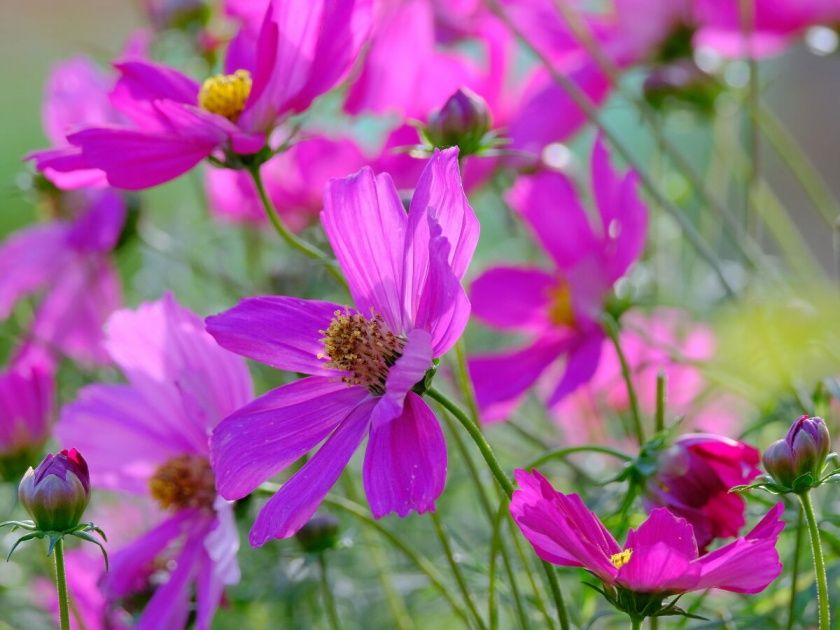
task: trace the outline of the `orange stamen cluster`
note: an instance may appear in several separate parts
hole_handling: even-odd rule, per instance
[[[557,286],[549,290],[549,318],[552,323],[559,326],[575,326],[575,318],[571,292],[570,288],[567,282],[561,281]]]
[[[216,497],[215,478],[208,460],[204,457],[196,455],[182,455],[171,459],[159,466],[149,482],[150,495],[165,509],[177,510],[184,508],[201,508],[212,509]]]
[[[392,333],[378,314],[372,313],[369,318],[359,313],[352,314],[336,310],[327,330],[318,331],[323,335],[324,351],[318,357],[329,360],[328,366],[348,373],[341,380],[350,385],[362,385],[375,395],[383,395],[389,370],[401,355],[405,345],[405,339]]]
[[[632,556],[633,552],[632,548],[628,548],[618,553],[614,554],[610,557],[610,561],[616,569],[619,569],[625,565],[629,562]]]

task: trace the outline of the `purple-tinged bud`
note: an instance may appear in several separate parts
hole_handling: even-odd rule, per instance
[[[19,497],[21,503],[33,519],[39,530],[46,531],[64,532],[78,525],[90,500],[90,483],[87,463],[76,449],[66,449],[57,454],[48,454],[36,469],[29,468],[19,485]]]
[[[806,474],[810,474],[810,483],[815,484],[820,478],[831,447],[830,435],[822,418],[803,415],[796,420],[790,428],[785,438],[774,443],[767,449],[763,457],[763,464],[768,473],[781,485],[798,490],[803,488],[795,488],[796,480]]]
[[[466,88],[460,88],[449,98],[440,110],[431,114],[425,130],[425,135],[429,143],[436,147],[441,148],[456,146],[460,148],[462,157],[476,152],[480,146],[482,139],[489,130],[491,125],[489,109],[483,98]]]
[[[321,552],[336,546],[338,539],[338,521],[334,516],[325,514],[315,516],[302,528],[297,533],[295,537],[298,541],[305,552],[314,553]]]

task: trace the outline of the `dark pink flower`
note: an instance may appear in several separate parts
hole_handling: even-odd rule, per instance
[[[61,450],[58,454],[48,454],[35,469],[30,467],[21,481],[18,490],[18,495],[21,503],[41,531],[64,532],[78,525],[90,499],[90,480],[88,466],[85,460],[75,448]]]
[[[275,127],[291,115],[305,111],[316,97],[333,87],[346,74],[369,30],[370,0],[314,0],[310,2],[268,2],[253,56],[247,46],[231,46],[226,61],[226,74],[214,76],[200,84],[176,70],[139,59],[127,59],[114,64],[121,75],[110,97],[115,106],[134,126],[93,126],[66,136],[74,151],[56,158],[48,152],[32,154],[40,169],[50,168],[63,172],[92,168],[104,171],[111,186],[128,189],[144,189],[178,177],[211,155],[224,156],[225,151],[245,156],[262,151]]]
[[[645,494],[647,508],[666,507],[676,515],[687,520],[693,527],[698,546],[702,551],[716,538],[735,537],[744,525],[745,500],[738,494],[728,492],[732,487],[747,484],[760,474],[758,467],[759,453],[754,447],[722,436],[707,434],[686,434],[659,455],[656,473],[648,479]]]
[[[675,594],[712,588],[741,593],[759,593],[780,574],[782,567],[775,546],[784,524],[780,517],[784,506],[780,502],[747,534],[705,555],[699,555],[693,528],[685,519],[677,517],[665,508],[654,509],[646,521],[628,534],[626,544],[622,547],[576,494],[568,495],[557,492],[540,473],[517,470],[515,474],[519,488],[514,492],[510,507],[513,518],[540,558],[556,565],[585,568],[609,586],[637,593]]]
[[[352,177],[333,181],[327,189],[322,223],[349,285],[356,308],[333,303],[277,296],[249,298],[230,310],[207,319],[208,330],[223,347],[281,370],[311,375],[275,389],[225,419],[212,434],[213,455],[221,494],[231,500],[245,496],[323,441],[323,445],[262,509],[251,531],[250,542],[257,547],[272,538],[287,538],[296,532],[309,520],[366,435],[369,435],[364,465],[364,485],[374,517],[432,510],[446,480],[446,448],[440,425],[430,408],[412,389],[461,335],[469,316],[469,303],[460,283],[478,240],[478,223],[461,187],[456,148],[434,154],[420,177],[407,214],[388,174],[375,175],[368,166]]]
[[[519,178],[507,197],[511,206],[524,217],[556,267],[553,271],[523,267],[493,267],[473,281],[471,298],[475,315],[482,322],[497,329],[521,332],[532,337],[529,344],[512,352],[474,357],[469,363],[484,421],[495,421],[505,419],[524,393],[554,364],[565,358],[565,368],[546,399],[550,408],[592,377],[598,365],[605,336],[600,321],[605,301],[614,284],[640,255],[643,249],[647,225],[647,210],[637,194],[637,177],[633,171],[622,176],[610,166],[607,152],[600,139],[595,144],[592,159],[592,180],[598,212],[598,223],[594,227],[569,181],[560,173],[546,172]]]
[[[112,554],[111,567],[102,587],[110,602],[123,600],[146,588],[152,574],[172,562],[167,582],[156,588],[138,622],[138,628],[184,628],[190,613],[193,587],[197,598],[196,628],[208,629],[226,586],[237,582],[240,576],[236,556],[239,544],[231,504],[217,496],[209,449],[209,432],[225,416],[252,398],[251,381],[243,360],[221,349],[204,330],[202,320],[167,296],[162,300],[115,313],[108,321],[106,347],[128,384],[92,384],[81,389],[78,399],[64,408],[55,432],[62,442],[76,444],[86,452],[92,469],[91,482],[97,487],[151,498],[160,506],[162,518],[156,526]]]

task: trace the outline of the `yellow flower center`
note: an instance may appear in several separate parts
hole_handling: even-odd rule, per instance
[[[170,459],[159,466],[150,480],[149,485],[150,494],[160,505],[163,509],[202,508],[211,509],[216,498],[215,479],[211,466],[206,458],[195,455],[183,455]]]
[[[351,385],[362,385],[375,395],[383,395],[389,370],[401,355],[405,345],[405,339],[390,332],[380,315],[374,313],[368,318],[358,313],[352,314],[340,311],[336,311],[328,329],[319,331],[323,336],[324,352],[319,354],[319,358],[328,359],[327,366],[349,373],[341,379]]]
[[[614,554],[610,557],[610,561],[616,569],[619,569],[625,565],[629,562],[632,556],[633,552],[632,548],[628,548],[618,553]]]
[[[226,75],[219,74],[206,79],[201,86],[198,96],[198,103],[201,108],[209,112],[223,116],[233,122],[237,120],[243,110],[251,90],[252,82],[250,73],[246,70],[238,70],[232,74]]]
[[[561,281],[557,286],[549,290],[549,317],[551,322],[559,326],[573,326],[575,322],[575,318],[570,287],[567,282]]]

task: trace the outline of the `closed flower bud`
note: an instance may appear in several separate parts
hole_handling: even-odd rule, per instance
[[[459,88],[446,102],[440,110],[431,114],[425,131],[425,135],[429,143],[438,148],[458,146],[462,156],[473,154],[479,149],[482,139],[489,130],[491,122],[488,107],[485,101],[478,95],[466,88]]]
[[[88,466],[77,450],[64,450],[57,454],[48,454],[36,469],[29,468],[19,485],[19,496],[21,503],[30,515],[38,528],[43,531],[65,532],[78,525],[90,500],[90,484]]]
[[[796,487],[796,480],[810,473],[810,485],[815,485],[820,478],[827,457],[830,451],[830,436],[823,420],[818,417],[810,417],[803,415],[794,422],[784,439],[774,442],[765,452],[763,456],[764,467],[777,483],[791,489],[800,490],[805,489]]]
[[[338,520],[333,516],[325,514],[314,516],[304,527],[299,530],[295,536],[298,541],[305,552],[314,553],[321,552],[336,546],[338,538]]]

